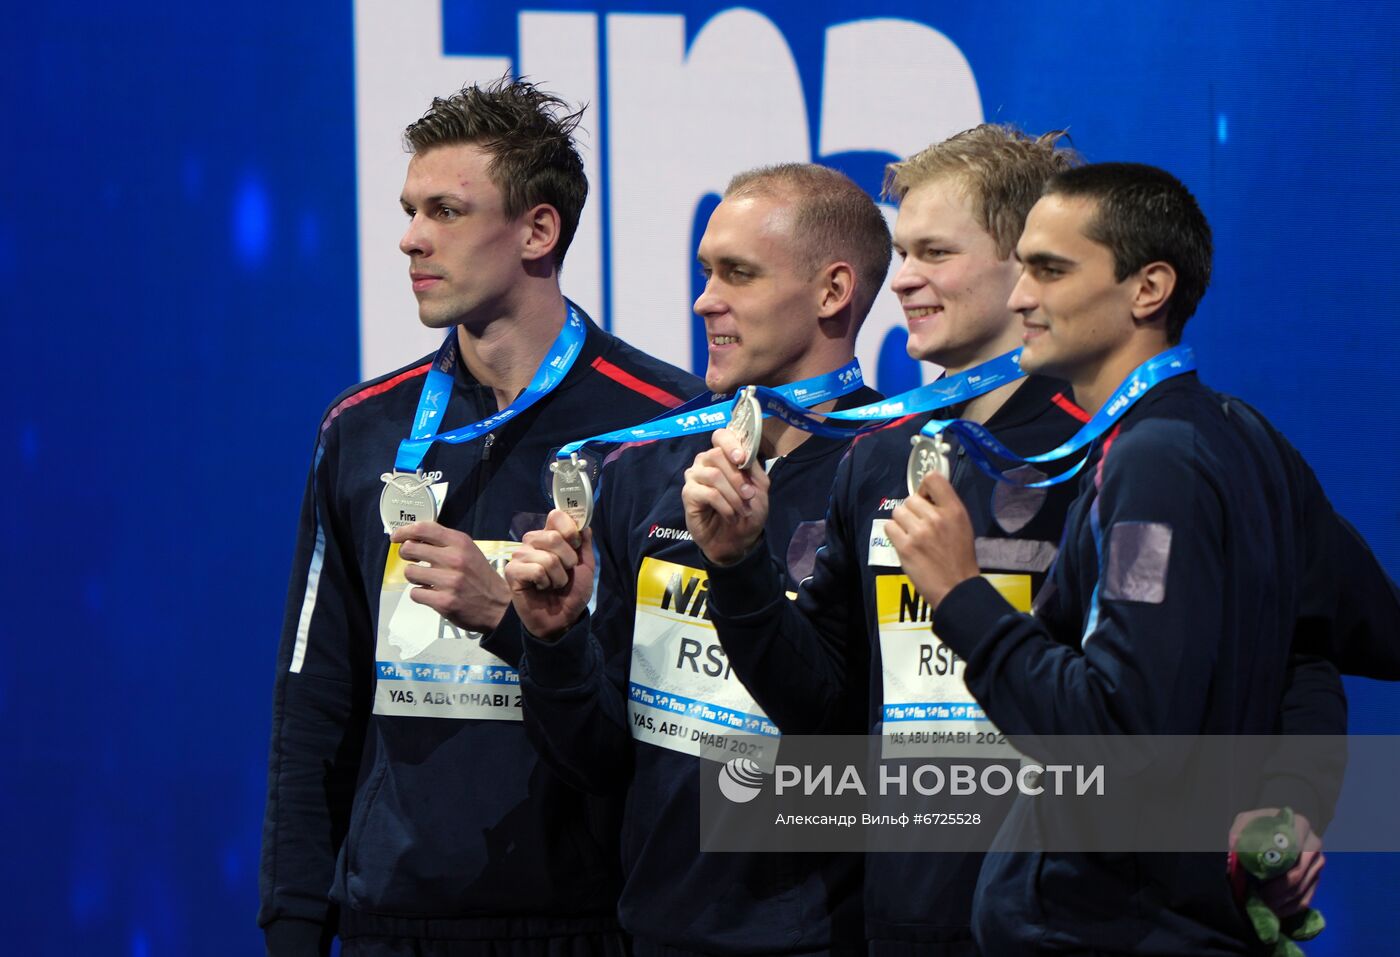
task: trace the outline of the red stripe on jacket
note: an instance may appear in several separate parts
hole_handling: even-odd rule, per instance
[[[651,399],[669,409],[682,405],[686,401],[632,375],[621,368],[600,357],[596,357],[591,364],[592,368],[629,389]]]
[[[322,430],[328,428],[333,419],[346,410],[366,400],[389,390],[411,378],[424,375],[431,369],[433,363],[429,361],[417,367],[405,371],[391,378],[353,394],[343,400],[330,410],[322,425]]]
[[[1069,415],[1082,423],[1090,422],[1091,416],[1063,393],[1056,393],[1052,398],[1052,402]]]
[[[1095,488],[1101,488],[1104,468],[1111,446],[1119,434],[1122,424],[1120,421],[1108,435],[1104,442],[1101,458],[1097,464],[1095,478]]]

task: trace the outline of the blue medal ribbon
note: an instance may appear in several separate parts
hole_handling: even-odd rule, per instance
[[[825,418],[847,421],[887,420],[956,405],[994,390],[1025,375],[1019,364],[1021,349],[1016,349],[955,375],[945,377],[879,402],[849,410],[837,410],[825,414]],[[858,434],[850,430],[842,430],[844,435]]]
[[[1026,483],[1007,477],[1004,470],[991,463],[988,453],[1019,465],[1057,462],[1085,448],[1112,428],[1134,404],[1156,385],[1196,369],[1194,352],[1189,346],[1179,345],[1157,355],[1140,365],[1121,383],[1099,411],[1072,437],[1055,449],[1038,455],[1022,457],[1011,451],[982,425],[965,420],[930,420],[920,432],[933,438],[945,431],[958,435],[974,464],[985,473],[998,481],[1033,488],[1047,487],[1067,481],[1079,472],[1087,462],[1087,456],[1066,472],[1040,482]]]
[[[702,393],[683,404],[639,425],[605,433],[569,443],[556,452],[558,460],[568,459],[589,443],[646,442],[716,430],[729,422],[733,401],[710,393]],[[781,396],[783,401],[804,408],[855,392],[864,385],[863,375],[858,361],[852,361],[831,372],[762,392]],[[842,434],[852,434],[850,430],[841,430]]]
[[[777,418],[792,426],[822,437],[849,438],[882,428],[888,420],[958,404],[987,393],[1024,376],[1019,364],[1020,352],[1019,348],[952,376],[948,376],[880,402],[847,410],[836,410],[818,415],[796,406],[774,390],[755,386],[754,394],[764,414]],[[855,429],[829,425],[830,420],[871,423]]]
[[[453,372],[459,357],[456,328],[451,331],[436,355],[423,385],[410,437],[400,443],[395,462],[396,472],[417,473],[428,450],[435,441],[462,445],[486,434],[525,411],[554,389],[570,370],[581,350],[586,337],[586,326],[573,304],[568,302],[568,312],[562,327],[544,359],[524,391],[507,407],[478,422],[438,434],[453,386]]]
[[[883,426],[887,420],[958,404],[981,395],[1022,377],[1019,348],[967,370],[870,405],[825,413],[820,417],[807,411],[810,406],[850,393],[864,384],[857,361],[831,373],[774,389],[755,387],[755,394],[763,411],[805,431],[828,437],[849,438]],[[640,425],[595,436],[566,445],[556,454],[563,460],[590,442],[640,442],[715,430],[728,424],[735,400],[701,394],[681,407]],[[825,426],[824,419],[855,422],[878,421],[866,428],[856,429]]]

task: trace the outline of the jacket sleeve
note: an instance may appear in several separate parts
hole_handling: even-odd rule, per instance
[[[1335,510],[1323,487],[1301,453],[1260,414],[1236,398],[1229,401],[1230,411],[1269,435],[1299,491],[1297,521],[1304,530],[1300,560],[1305,578],[1295,647],[1331,660],[1341,673],[1387,680],[1400,680],[1400,588],[1382,566],[1358,531]]]
[[[1088,514],[1099,555],[1096,583],[1082,634],[1051,635],[1044,622],[1016,612],[983,578],[969,579],[953,589],[934,612],[934,631],[967,661],[966,683],[996,726],[1009,733],[1083,735],[1196,733],[1201,729],[1224,613],[1223,505],[1218,492],[1195,464],[1194,431],[1187,423],[1154,420],[1121,435],[1106,461],[1099,493]],[[1055,575],[1060,587],[1075,587],[1061,574]]]
[[[518,670],[522,660],[525,630],[512,603],[506,610],[497,626],[481,638],[480,645],[483,649],[496,656]]]
[[[1347,761],[1347,705],[1340,672],[1344,668],[1395,667],[1382,656],[1367,660],[1365,647],[1387,648],[1400,633],[1400,613],[1393,585],[1357,532],[1336,513],[1311,468],[1293,446],[1253,410],[1236,401],[1231,407],[1271,435],[1298,491],[1295,522],[1302,531],[1299,560],[1303,581],[1280,723],[1283,738],[1265,766],[1260,807],[1289,807],[1307,816],[1315,832],[1323,833],[1330,821],[1340,793]]]
[[[334,429],[328,429],[318,444],[302,507],[293,569],[277,662],[266,807],[261,855],[259,924],[263,926],[269,955],[327,954],[337,918],[329,898],[338,851],[347,831],[370,707],[372,626],[349,532],[334,506]]]
[[[615,513],[614,498],[608,491],[620,483],[604,483],[594,540],[598,563],[596,611],[588,612],[556,642],[541,641],[516,621],[522,643],[520,670],[524,722],[527,734],[542,757],[569,785],[594,794],[613,793],[629,781],[632,757],[626,690],[633,624],[635,583],[624,566],[626,542],[614,536],[627,534],[625,521],[607,521]]]
[[[1314,831],[1320,834],[1326,830],[1339,799],[1347,762],[1346,734],[1347,724],[1347,705],[1340,674],[1335,665],[1324,657],[1295,653],[1290,658],[1280,724],[1282,739],[1263,769],[1263,780],[1259,807],[1289,807],[1307,817]]]
[[[1332,596],[1332,605],[1317,612],[1321,617],[1306,622],[1316,638],[1311,647],[1324,653],[1344,673],[1384,680],[1400,680],[1400,588],[1386,572],[1357,530],[1324,501],[1322,541],[1314,553],[1320,556],[1332,586],[1329,590],[1317,585],[1318,592]]]
[[[771,554],[765,537],[746,558],[726,568],[708,564],[711,619],[727,657],[745,687],[782,733],[863,732],[869,729],[865,705],[870,654],[862,610],[860,565],[849,508],[853,453],[848,453],[839,467],[827,515],[825,543],[817,552],[812,576],[802,584],[795,602],[784,591],[784,571]]]

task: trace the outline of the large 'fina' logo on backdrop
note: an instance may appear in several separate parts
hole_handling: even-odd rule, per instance
[[[635,13],[556,11],[503,12],[479,0],[357,0],[355,28],[362,372],[379,374],[436,348],[441,334],[419,327],[405,259],[396,244],[406,224],[397,202],[407,163],[399,138],[404,127],[425,110],[433,97],[507,72],[527,76],[571,102],[590,104],[578,136],[592,190],[563,274],[564,292],[634,345],[683,367],[704,370],[703,343],[691,336],[695,244],[709,213],[732,173],[767,163],[816,160],[844,168],[873,192],[883,164],[982,121],[981,98],[969,64],[954,42],[924,23],[900,19],[854,19],[812,28],[810,7],[722,8],[677,0],[675,12]],[[903,318],[893,294],[883,290],[861,334],[859,356],[872,383],[886,391],[917,384],[918,369],[901,357]],[[792,44],[774,20],[802,25],[804,43]]]

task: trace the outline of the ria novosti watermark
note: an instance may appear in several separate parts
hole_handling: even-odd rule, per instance
[[[776,796],[789,794],[839,796],[843,794],[888,796],[937,795],[968,796],[982,794],[998,797],[1014,791],[1029,796],[1046,794],[1104,795],[1105,765],[1039,765],[1026,762],[1015,768],[1002,764],[985,765],[924,763],[914,766],[904,762],[881,762],[875,769],[877,777],[874,786],[868,786],[859,768],[850,763],[839,769],[830,764],[817,766],[778,764],[775,769],[773,789]],[[728,764],[742,766],[746,759],[737,759]]]
[[[1235,815],[1260,808],[1290,806],[1324,831],[1328,851],[1400,851],[1400,817],[1390,812],[1390,796],[1400,792],[1400,739],[1390,737],[1296,736],[1009,736],[980,749],[960,739],[914,751],[877,736],[789,736],[758,741],[768,749],[761,764],[743,756],[752,744],[737,736],[700,769],[702,849],[713,851],[762,850],[941,851],[1224,851]]]

